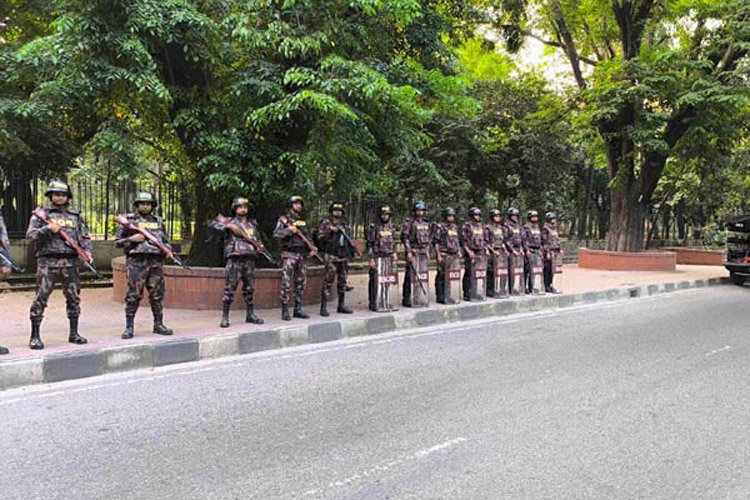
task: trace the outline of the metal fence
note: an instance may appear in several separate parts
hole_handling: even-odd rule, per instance
[[[163,217],[168,235],[170,239],[180,238],[181,218],[178,191],[174,184],[155,176],[147,179],[138,180],[88,177],[78,178],[70,182],[73,195],[72,206],[80,212],[86,221],[93,239],[111,239],[117,230],[116,214],[133,211],[133,200],[137,191],[148,190],[156,193],[159,203],[156,213]],[[5,175],[0,182],[3,195],[3,213],[9,233],[14,237],[20,237],[25,233],[32,209],[37,206],[45,206],[48,202],[44,195],[49,180],[26,176],[20,173]]]

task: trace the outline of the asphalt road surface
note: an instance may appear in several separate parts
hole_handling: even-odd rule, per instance
[[[0,499],[220,498],[369,498],[380,499],[609,498],[750,499],[750,289],[726,286],[600,306],[389,335],[105,377],[0,393]]]

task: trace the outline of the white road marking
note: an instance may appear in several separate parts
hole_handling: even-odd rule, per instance
[[[399,340],[415,339],[449,333],[457,333],[492,324],[510,324],[524,321],[533,316],[534,318],[569,314],[592,309],[601,309],[622,306],[623,301],[615,301],[580,305],[571,307],[514,314],[506,317],[493,317],[461,322],[454,322],[383,333],[374,338],[370,336],[346,338],[333,342],[331,347],[315,348],[308,344],[299,346],[216,359],[198,361],[194,364],[205,366],[201,368],[188,368],[180,364],[134,371],[107,374],[96,378],[100,383],[93,382],[89,378],[59,382],[54,385],[60,389],[47,392],[51,387],[49,384],[28,386],[1,392],[0,397],[18,392],[23,393],[32,393],[0,401],[0,406],[26,401],[67,394],[86,392],[101,388],[115,387],[211,371],[249,365],[258,362],[272,362],[281,359],[301,358],[326,353],[390,343]],[[679,295],[699,291],[691,289],[665,296],[652,296],[635,299],[625,302],[665,300]],[[110,377],[120,379],[124,377],[132,377],[127,380],[108,381],[102,380]],[[160,374],[153,374],[157,369]]]
[[[731,349],[731,346],[727,345],[724,346],[724,347],[710,351],[711,352],[706,353],[706,356],[711,356],[724,351]]]
[[[446,449],[450,448],[467,441],[467,438],[459,437],[444,442],[428,448],[422,449],[408,455],[402,457],[370,468],[343,479],[331,481],[324,487],[305,491],[304,496],[313,496],[322,492],[323,490],[347,486],[381,472],[386,472],[399,466],[406,465],[411,462],[428,456]]]

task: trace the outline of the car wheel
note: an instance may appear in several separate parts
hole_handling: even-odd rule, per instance
[[[745,281],[745,276],[739,275],[734,273],[730,273],[730,278],[732,282],[736,285],[740,285],[740,286],[744,285]]]

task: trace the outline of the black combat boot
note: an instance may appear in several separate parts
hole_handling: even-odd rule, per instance
[[[134,336],[134,315],[127,314],[126,317],[126,326],[121,336],[122,339],[132,339]]]
[[[163,322],[163,313],[154,313],[154,320],[153,333],[160,335],[173,335],[173,330],[165,326]]]
[[[4,355],[9,354],[9,352],[8,348],[0,346],[0,355]]]
[[[308,319],[309,315],[305,313],[302,309],[302,303],[301,299],[299,300],[295,300],[295,303],[293,313],[293,317],[298,318],[304,319]]]
[[[44,349],[44,345],[40,337],[40,322],[32,322],[31,337],[30,336],[29,346],[31,349],[38,350]]]
[[[81,345],[87,343],[87,339],[79,335],[78,330],[78,318],[69,318],[69,333],[68,342],[71,343]]]
[[[346,284],[348,285],[345,285],[344,289],[346,292],[350,292],[350,291],[354,290],[354,287],[350,285]]]
[[[282,304],[282,308],[281,319],[285,321],[287,321],[291,320],[291,317],[289,311],[289,306],[286,304]]]
[[[328,310],[327,307],[327,298],[325,297],[321,297],[320,310],[320,316],[327,317],[330,315]]]
[[[224,303],[222,306],[222,315],[220,325],[221,328],[225,328],[230,326],[229,317],[229,313],[231,305],[232,304]]]
[[[251,302],[246,305],[246,317],[245,322],[255,324],[264,324],[264,320],[258,317],[254,313],[254,304]]]
[[[337,312],[339,313],[348,314],[352,314],[353,312],[350,308],[346,306],[345,301],[345,292],[341,291],[338,294],[338,303]]]

